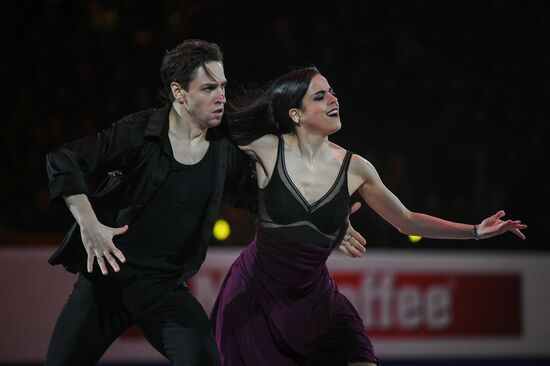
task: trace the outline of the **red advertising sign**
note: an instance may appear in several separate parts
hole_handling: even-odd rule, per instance
[[[352,302],[361,316],[370,335],[377,337],[392,336],[519,336],[522,330],[521,313],[521,287],[519,274],[507,273],[470,273],[392,272],[380,271],[378,272],[334,272],[333,276],[340,289]]]
[[[449,272],[378,270],[352,270],[332,270],[332,275],[340,290],[352,303],[361,317],[370,336],[377,338],[395,338],[412,337],[416,338],[443,337],[483,337],[518,336],[522,335],[521,288],[521,277],[519,273],[509,272],[486,273],[478,272]],[[210,266],[205,266],[189,283],[191,289],[209,314],[226,272],[226,266]],[[135,336],[140,333],[130,330],[125,336]]]

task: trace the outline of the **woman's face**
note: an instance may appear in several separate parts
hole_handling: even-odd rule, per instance
[[[301,120],[304,126],[310,130],[315,130],[325,135],[329,135],[338,131],[341,127],[338,99],[336,97],[326,78],[319,74],[312,78],[307,91],[302,101],[303,105],[301,112]]]

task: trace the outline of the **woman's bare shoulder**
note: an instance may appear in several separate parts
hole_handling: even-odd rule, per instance
[[[254,151],[270,149],[274,147],[276,148],[278,143],[278,138],[276,135],[268,134],[253,141],[247,145],[239,145],[239,148],[244,151]]]
[[[374,176],[379,176],[375,168],[372,163],[362,156],[357,154],[353,154],[350,163],[349,169],[350,173],[354,174],[364,179],[372,178]]]

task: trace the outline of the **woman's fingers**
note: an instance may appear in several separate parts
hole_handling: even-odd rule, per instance
[[[519,229],[515,228],[517,229],[512,229],[511,232],[520,238],[524,240],[527,238],[525,236]]]

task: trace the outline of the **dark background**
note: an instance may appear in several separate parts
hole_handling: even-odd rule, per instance
[[[550,221],[546,206],[549,198],[545,171],[548,163],[550,81],[548,72],[550,3],[543,1],[369,1],[363,0],[302,2],[224,1],[208,0],[170,1],[40,1],[27,2],[9,1],[3,3],[1,74],[3,92],[0,187],[3,194],[0,215],[0,243],[55,243],[70,223],[68,209],[49,204],[44,159],[46,152],[67,141],[94,133],[127,113],[162,105],[158,96],[160,61],[165,51],[187,38],[202,38],[219,44],[224,51],[226,75],[232,85],[263,83],[296,66],[316,64],[338,93],[344,128],[330,139],[373,162],[386,185],[412,210],[472,224],[503,208],[510,218],[521,219],[529,225],[525,242],[510,234],[482,242],[424,240],[414,245],[366,206],[352,218],[353,225],[365,235],[371,247],[548,250],[543,234]],[[234,236],[219,245],[245,245],[253,230],[252,217],[225,207],[222,214],[233,224]]]

